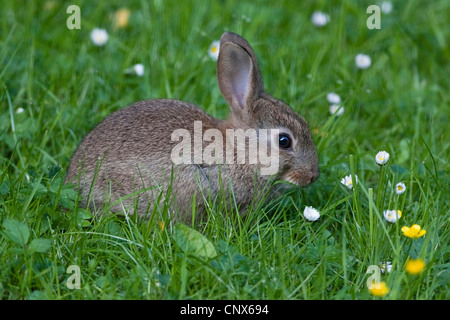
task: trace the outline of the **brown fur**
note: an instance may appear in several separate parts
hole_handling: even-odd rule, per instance
[[[297,185],[304,186],[316,180],[319,175],[317,153],[307,123],[287,105],[264,92],[263,83],[254,52],[246,40],[233,33],[226,33],[222,36],[217,71],[219,86],[232,111],[229,120],[218,120],[208,115],[195,105],[175,100],[158,99],[138,102],[109,116],[85,137],[73,156],[65,181],[77,184],[83,199],[81,204],[98,209],[110,200],[117,203],[107,210],[120,213],[125,207],[134,213],[135,203],[139,215],[148,217],[156,205],[161,205],[167,200],[174,219],[188,222],[191,218],[193,195],[196,200],[196,212],[201,217],[205,211],[205,202],[202,197],[209,197],[213,200],[221,194],[231,199],[230,184],[235,198],[229,200],[229,205],[236,204],[243,213],[253,199],[262,197],[269,179],[286,180]],[[259,164],[232,164],[220,166],[216,164],[182,164],[174,166],[171,157],[172,148],[179,142],[170,141],[172,132],[177,129],[187,129],[193,137],[194,121],[202,121],[202,132],[215,127],[223,133],[225,149],[225,129],[261,129],[286,128],[294,138],[292,150],[280,150],[280,170],[274,178],[259,174]],[[173,192],[171,199],[167,199],[163,196],[170,186]],[[203,148],[210,143],[203,142]]]

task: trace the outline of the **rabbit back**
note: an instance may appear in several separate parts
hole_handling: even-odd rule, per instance
[[[162,203],[169,188],[175,193],[170,206],[184,211],[192,205],[192,197],[196,190],[208,190],[213,193],[218,189],[216,185],[218,170],[210,166],[206,170],[204,166],[188,163],[174,166],[171,158],[173,148],[180,141],[173,141],[170,133],[181,129],[193,136],[193,122],[200,121],[203,129],[216,128],[218,121],[193,104],[174,100],[159,99],[138,102],[114,113],[106,118],[84,138],[74,154],[67,172],[66,181],[73,183],[77,186],[82,196],[81,204],[95,210],[99,210],[98,206],[106,203],[119,202],[107,209],[120,212],[125,207],[131,208],[132,213],[137,206],[139,215],[147,215],[153,211],[152,203],[158,199]],[[202,206],[202,195],[197,195],[197,206]],[[137,196],[119,200],[130,194]]]

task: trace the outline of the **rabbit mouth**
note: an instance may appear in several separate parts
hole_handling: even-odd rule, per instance
[[[318,171],[310,170],[304,169],[306,170],[300,170],[290,171],[286,173],[286,174],[282,176],[282,180],[294,184],[294,185],[303,187],[308,185],[312,183],[317,179],[319,175]]]

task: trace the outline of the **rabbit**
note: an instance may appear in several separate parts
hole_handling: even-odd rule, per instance
[[[279,180],[288,182],[290,186],[307,186],[319,177],[318,154],[307,122],[288,105],[265,92],[263,82],[254,51],[245,39],[233,32],[226,32],[221,36],[219,55],[217,61],[217,76],[219,88],[231,111],[228,119],[224,120],[214,118],[193,104],[176,100],[158,99],[137,102],[108,116],[84,138],[72,157],[64,182],[74,184],[81,196],[81,204],[101,214],[107,212],[125,212],[149,219],[152,214],[165,206],[169,208],[170,218],[181,223],[206,216],[208,204],[222,197],[230,207],[237,208],[240,214],[244,214],[251,204],[264,196],[272,197],[277,192],[274,183]],[[261,161],[238,161],[240,149],[226,137],[233,130],[255,131],[262,140],[266,139],[268,152],[278,155],[278,168],[271,174],[262,174],[263,169],[269,166]],[[211,130],[215,132],[219,150],[215,148],[216,154],[229,155],[226,161],[208,162],[198,158],[199,150],[208,146],[208,139],[186,142],[185,161],[174,163],[173,149],[180,146],[180,136],[174,138],[174,132],[180,131],[193,137],[196,125],[202,135]],[[243,153],[250,159],[256,155],[248,149]],[[245,140],[244,148],[249,145],[253,136]],[[269,134],[260,134],[264,128]]]

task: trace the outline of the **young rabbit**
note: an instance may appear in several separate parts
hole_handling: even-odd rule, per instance
[[[196,218],[204,216],[206,210],[205,205],[215,201],[224,195],[230,206],[237,207],[242,214],[255,198],[260,199],[264,194],[276,192],[270,187],[275,180],[283,180],[299,186],[305,186],[316,180],[319,174],[317,153],[307,122],[284,103],[272,97],[264,91],[263,83],[255,54],[248,42],[237,34],[226,32],[221,36],[217,70],[218,85],[232,112],[227,120],[214,119],[192,103],[162,99],[141,101],[110,115],[86,136],[74,154],[67,173],[66,182],[74,183],[82,195],[82,205],[104,211],[123,212],[124,208],[131,214],[136,213],[147,218],[166,201],[173,219],[180,221],[191,221],[194,204]],[[263,174],[263,169],[271,166],[249,148],[255,136],[262,145],[267,145],[267,154],[276,155],[276,170],[269,174]],[[244,145],[235,144],[234,136],[229,140],[229,134],[247,132]],[[203,157],[209,145],[211,156],[207,162]],[[184,135],[188,136],[182,149],[180,139]],[[183,151],[184,160],[173,160],[180,155],[179,151]],[[215,148],[210,147],[214,135]],[[201,133],[200,141],[195,135]],[[220,160],[226,153],[227,159]]]

